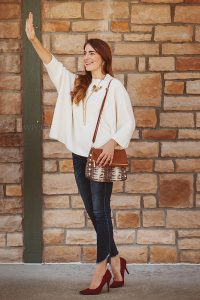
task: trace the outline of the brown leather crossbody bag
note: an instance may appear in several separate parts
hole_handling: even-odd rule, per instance
[[[98,166],[96,162],[103,149],[99,148],[95,148],[92,146],[90,150],[86,165],[85,172],[85,176],[90,179],[95,181],[104,182],[123,181],[127,179],[127,172],[126,168],[128,165],[127,155],[125,149],[114,149],[114,154],[111,166],[109,162],[106,166]],[[100,119],[103,109],[107,94],[112,79],[111,79],[106,90],[106,91],[101,107],[100,111],[95,130],[92,141],[94,145],[94,143],[96,138],[98,127],[99,127]]]

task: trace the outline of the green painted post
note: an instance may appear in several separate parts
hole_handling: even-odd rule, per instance
[[[25,23],[29,11],[32,11],[34,16],[34,24],[38,26],[36,30],[37,37],[41,40],[40,0],[24,0],[22,3],[22,54],[23,100],[23,138],[24,144],[23,167],[24,172],[23,189],[24,211],[23,227],[24,233],[24,252],[23,259],[25,263],[42,263],[42,123],[41,100],[41,62],[33,47],[27,37],[25,30]]]

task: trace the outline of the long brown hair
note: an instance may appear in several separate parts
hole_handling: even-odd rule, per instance
[[[94,38],[96,39],[88,39],[83,46],[84,50],[87,44],[90,44],[95,50],[102,58],[104,62],[103,67],[103,73],[105,74],[109,73],[112,77],[113,76],[112,65],[112,56],[110,46],[104,41],[100,39]],[[89,86],[92,80],[92,75],[90,71],[87,71],[85,67],[84,66],[85,72],[85,74],[78,74],[78,76],[75,80],[74,87],[73,91],[71,91],[72,101],[76,104],[78,104],[85,97],[87,89]]]

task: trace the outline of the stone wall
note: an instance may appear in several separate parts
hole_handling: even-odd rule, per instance
[[[21,1],[0,1],[0,262],[9,262],[22,261],[23,253],[22,208],[23,208],[22,193],[22,126],[21,79],[21,17]]]
[[[200,263],[200,174],[200,82],[200,0],[153,0],[91,1],[87,0],[67,1],[46,1],[41,1],[43,43],[71,72],[83,72],[82,58],[83,44],[87,38],[96,37],[102,38],[110,44],[113,55],[113,67],[115,76],[123,82],[130,95],[137,124],[133,137],[127,150],[129,162],[129,173],[127,181],[114,183],[111,201],[114,236],[121,255],[126,257],[129,263],[177,263],[181,262]],[[60,143],[48,138],[49,129],[57,96],[56,91],[43,66],[43,119],[44,123],[43,158],[43,225],[44,241],[43,262],[94,262],[96,255],[96,237],[90,220],[86,215],[74,178],[71,153]],[[19,97],[20,83],[20,70],[16,68],[17,62],[9,64],[12,52],[12,59],[19,59],[19,35],[13,35],[18,26],[14,26],[9,36],[3,36],[1,41],[7,61],[4,72],[4,90],[1,94],[1,121],[10,125],[5,133],[5,126],[1,126],[1,149],[6,176],[1,187],[2,200],[1,213],[9,213],[9,217],[0,215],[1,229],[1,252],[6,247],[6,239],[19,233],[20,207],[16,209],[20,188],[21,173],[18,169],[13,173],[14,168],[20,168],[20,157],[13,154],[20,149],[20,101]],[[4,98],[5,92],[12,93],[10,100],[13,105],[6,105]],[[4,20],[0,25],[5,27],[5,35],[9,34],[6,28],[8,21],[10,25],[14,20]],[[16,78],[7,88],[7,76]],[[15,127],[9,118],[14,116],[16,120]],[[11,139],[5,139],[8,135],[13,137],[13,144],[9,144]],[[15,110],[10,111],[18,100],[19,104]],[[14,222],[16,227],[6,227]],[[15,156],[13,164],[10,157]],[[7,246],[16,246],[16,242]],[[5,48],[9,46],[9,54]],[[15,204],[13,208],[10,201]],[[18,18],[15,14],[12,18]]]

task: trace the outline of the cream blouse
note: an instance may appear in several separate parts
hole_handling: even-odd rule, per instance
[[[71,102],[71,98],[70,91],[73,90],[74,82],[77,75],[66,69],[63,64],[52,55],[51,61],[47,64],[43,63],[47,71],[49,76],[57,91],[58,95],[55,107],[51,126],[49,136],[50,137],[64,143],[67,149],[76,154],[87,157],[92,145],[96,148],[100,148],[112,138],[120,145],[115,148],[127,148],[131,138],[135,129],[135,119],[130,99],[126,90],[121,81],[108,74],[107,73],[104,79],[100,84],[101,88],[89,97],[86,104],[86,125],[84,125],[83,118],[83,101],[80,101],[78,105]],[[100,109],[108,84],[111,79],[113,79],[110,85],[102,113],[96,139],[94,145],[92,142],[94,132]],[[87,91],[86,99],[91,92],[93,85],[98,85],[101,79],[93,79]]]

